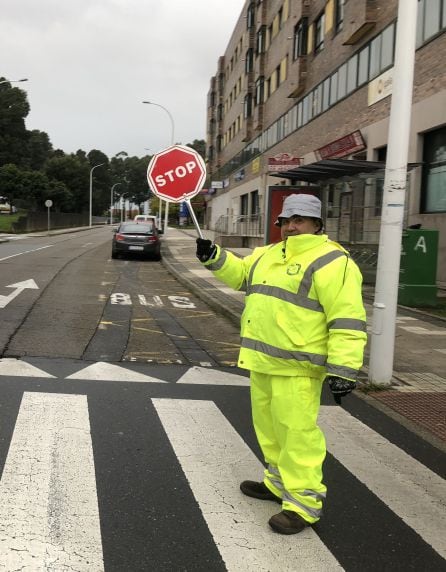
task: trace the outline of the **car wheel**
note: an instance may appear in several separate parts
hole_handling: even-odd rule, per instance
[[[114,251],[112,251],[111,256],[112,259],[116,259],[120,256]]]

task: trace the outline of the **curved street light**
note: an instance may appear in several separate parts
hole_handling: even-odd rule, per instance
[[[22,78],[24,79],[11,80],[7,80],[7,79],[0,81],[0,84],[9,83],[15,83],[28,81],[28,78]]]
[[[94,166],[90,169],[90,184],[89,205],[89,226],[91,229],[92,225],[92,201],[93,181],[93,171],[98,167],[105,165],[105,163],[101,163]]]
[[[143,104],[153,105],[159,107],[165,111],[168,115],[171,123],[171,145],[174,145],[174,138],[175,126],[173,118],[171,114],[167,108],[160,104],[155,102],[149,101],[142,101]],[[168,235],[167,234],[168,213],[169,207],[169,201],[166,201],[165,214],[164,232],[164,236]],[[161,229],[161,210],[162,202],[160,198],[159,211],[159,225]]]
[[[113,223],[113,218],[114,198],[114,191],[115,187],[122,184],[121,182],[117,182],[119,183],[115,183],[111,188],[110,208],[110,225],[114,224]]]

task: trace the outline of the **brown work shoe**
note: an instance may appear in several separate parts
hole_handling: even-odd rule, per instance
[[[248,480],[244,481],[240,484],[240,491],[247,496],[255,498],[262,500],[269,500],[274,501],[280,504],[282,503],[282,500],[270,491],[263,482],[258,482]]]
[[[311,524],[304,520],[298,513],[284,509],[283,511],[271,517],[269,521],[269,524],[274,531],[284,535],[296,534],[302,531]]]

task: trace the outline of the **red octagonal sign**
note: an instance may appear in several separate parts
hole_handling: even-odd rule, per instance
[[[148,167],[147,174],[149,185],[153,193],[160,198],[176,203],[187,200],[198,194],[204,183],[206,176],[206,170],[204,162],[201,156],[193,149],[189,147],[180,145],[174,145],[154,155],[151,160]]]

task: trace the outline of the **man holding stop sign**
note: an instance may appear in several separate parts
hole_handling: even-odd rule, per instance
[[[326,454],[325,439],[317,423],[322,385],[327,381],[337,403],[354,388],[358,372],[361,366],[366,338],[366,318],[361,295],[362,278],[359,269],[343,247],[329,239],[323,232],[320,201],[317,197],[306,194],[294,194],[286,197],[275,225],[280,227],[282,242],[257,248],[248,256],[242,259],[203,238],[197,239],[197,258],[220,280],[235,290],[246,290],[245,307],[241,322],[241,345],[238,366],[250,370],[252,415],[255,431],[267,466],[261,482],[246,480],[239,485],[243,494],[264,501],[273,501],[281,504],[282,510],[269,519],[270,528],[281,534],[297,534],[320,519],[327,489],[323,482],[322,465]]]

